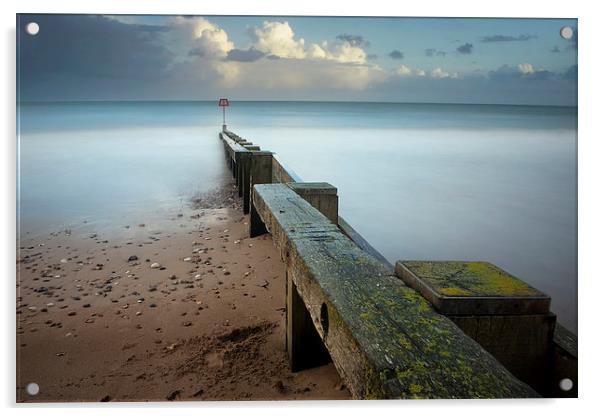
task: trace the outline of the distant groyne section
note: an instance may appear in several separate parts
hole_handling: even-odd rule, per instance
[[[236,182],[245,214],[250,214],[250,236],[255,237],[269,231],[286,266],[286,348],[292,370],[296,371],[332,361],[354,398],[476,398],[577,397],[577,362],[576,337],[556,324],[556,316],[549,311],[551,298],[492,264],[474,261],[418,261],[400,260],[393,266],[339,215],[337,187],[321,182],[304,182],[274,154],[230,131],[225,127],[219,135],[223,145],[226,161]],[[570,380],[574,385],[568,391],[560,389],[561,381]]]

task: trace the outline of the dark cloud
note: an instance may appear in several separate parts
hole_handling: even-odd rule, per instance
[[[549,80],[572,79],[571,77],[576,77],[576,66],[570,68],[566,72],[560,73],[544,70],[533,70],[530,72],[523,72],[516,66],[504,65],[497,69],[498,70],[489,71],[488,75],[489,79],[497,81],[506,81],[518,79],[529,80]]]
[[[192,56],[203,57],[205,54],[204,50],[202,48],[198,47],[192,49],[188,52],[188,56]]]
[[[370,46],[370,43],[366,40],[360,35],[353,35],[344,33],[337,36],[336,37],[337,39],[348,43],[354,46]]]
[[[578,69],[577,65],[572,65],[563,75],[563,79],[572,80],[576,80],[578,76]]]
[[[425,56],[430,57],[438,56],[440,57],[444,57],[446,56],[446,52],[438,50],[433,48],[428,48],[430,49],[425,49]]]
[[[392,50],[388,55],[390,58],[398,60],[404,58],[404,54],[401,51],[397,50]]]
[[[469,43],[465,43],[457,48],[457,51],[462,54],[471,54],[473,50],[473,45]]]
[[[434,79],[430,77],[399,77],[375,86],[373,90],[363,92],[363,96],[368,97],[373,101],[384,100],[396,93],[405,102],[472,103],[542,105],[565,105],[572,106],[576,105],[576,84],[575,80],[565,79],[556,74],[545,79],[537,79],[542,75],[524,76],[513,71],[513,75],[506,77],[490,77],[488,73],[470,75],[466,74],[457,78],[450,77]]]
[[[261,58],[266,55],[264,53],[256,49],[251,47],[251,48],[247,50],[235,49],[230,50],[227,55],[225,59],[226,61],[247,62],[253,62]]]
[[[505,42],[528,41],[537,38],[537,36],[528,34],[522,34],[518,36],[499,35],[495,35],[485,36],[481,38],[481,42],[487,43],[498,42]]]
[[[551,79],[557,77],[557,74],[547,70],[539,70],[527,75],[525,76],[527,77],[536,80],[546,80]]]
[[[161,77],[172,61],[174,55],[160,43],[162,33],[170,29],[165,26],[126,24],[110,18],[94,15],[18,15],[19,72],[19,86],[22,97],[56,95],[67,89],[92,91],[99,88],[94,81],[99,80],[131,80],[152,79]],[[35,36],[28,35],[23,28],[32,20],[40,25],[40,33]]]

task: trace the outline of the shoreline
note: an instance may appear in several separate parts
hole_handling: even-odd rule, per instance
[[[27,402],[211,400],[345,399],[350,397],[332,364],[298,373],[290,373],[284,348],[284,268],[268,235],[251,240],[248,236],[248,218],[239,209],[239,200],[227,185],[167,220],[173,225],[145,223],[142,217],[123,229],[123,234],[108,240],[101,234],[76,231],[52,233],[43,240],[22,239],[19,244],[17,295],[17,402]],[[23,390],[30,381],[40,385],[40,394],[31,397]]]

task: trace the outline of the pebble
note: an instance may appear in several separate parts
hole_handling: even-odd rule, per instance
[[[150,267],[153,269],[157,269],[161,267],[161,265],[160,264],[155,262],[156,263],[152,263]]]
[[[187,257],[183,259],[184,262],[188,262],[192,261],[192,258],[191,257]]]

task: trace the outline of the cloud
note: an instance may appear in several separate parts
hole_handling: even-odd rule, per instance
[[[358,45],[367,43],[360,36],[352,35],[340,35],[336,38],[340,41],[330,44],[326,40],[320,44],[313,44],[307,45],[303,38],[295,39],[295,33],[288,22],[264,21],[261,27],[252,28],[250,32],[253,42],[253,47],[257,50],[267,55],[273,55],[281,58],[296,59],[319,59],[330,60],[342,63],[353,63],[362,64],[366,62],[367,58],[366,52]]]
[[[457,78],[459,73],[455,72],[448,72],[439,67],[431,71],[430,76],[433,78]]]
[[[250,32],[253,39],[253,47],[258,50],[266,54],[270,54],[285,58],[294,58],[301,59],[306,56],[305,46],[305,42],[303,38],[295,39],[293,31],[288,22],[264,21],[261,27],[252,28]]]
[[[473,45],[469,43],[465,43],[457,48],[457,51],[462,54],[471,54],[473,50]]]
[[[339,43],[330,46],[324,41],[322,48],[326,54],[326,59],[328,59],[343,63],[353,63],[362,64],[366,62],[367,54],[362,48],[353,45],[347,42]]]
[[[278,94],[293,91],[301,93],[322,93],[339,89],[344,89],[356,91],[362,91],[370,86],[384,81],[387,77],[387,72],[374,65],[349,64],[325,60],[295,59],[280,58],[276,60],[266,60],[262,59],[255,62],[236,62],[239,69],[236,85],[257,89],[261,95],[261,90],[278,90]]]
[[[576,80],[578,76],[578,69],[577,65],[572,65],[566,72],[562,74],[563,79],[572,80]]]
[[[249,62],[253,62],[261,58],[266,55],[264,53],[253,48],[247,50],[235,49],[231,49],[228,53],[225,59],[226,61]]]
[[[229,40],[227,32],[203,17],[191,17],[177,16],[170,19],[169,24],[170,29],[166,35],[165,44],[181,59],[185,59],[186,56],[203,56],[219,58],[225,58],[230,50],[234,49],[234,43]]]
[[[192,56],[201,57],[205,56],[205,53],[202,48],[198,47],[195,47],[188,52],[188,56]]]
[[[490,79],[498,81],[507,81],[515,79],[532,80],[531,81],[557,79],[566,79],[567,73],[569,77],[572,75],[571,68],[565,73],[557,73],[547,70],[534,68],[532,64],[528,63],[522,63],[514,66],[506,65],[501,66],[497,70],[489,71],[488,76]],[[576,72],[576,66],[574,70]]]
[[[529,41],[529,40],[537,38],[537,36],[528,34],[522,34],[518,36],[514,36],[502,35],[499,34],[497,35],[484,36],[479,40],[484,43],[503,42]]]
[[[517,66],[519,70],[522,74],[532,74],[534,71],[532,64],[528,63],[522,63]]]
[[[454,78],[458,77],[458,72],[448,72],[439,67],[428,73],[424,70],[420,68],[412,68],[406,65],[401,65],[392,72],[396,75],[400,77],[426,77],[427,75],[431,78]]]
[[[29,37],[21,37],[19,47],[20,75],[23,76],[23,84],[35,84],[51,77],[68,78],[72,76],[82,78],[154,78],[162,75],[173,59],[173,53],[161,44],[160,40],[162,35],[170,31],[169,27],[158,25],[126,24],[111,18],[93,15],[37,15],[36,22],[44,29],[43,36]]]
[[[412,75],[412,69],[405,65],[402,65],[396,69],[396,73],[401,76],[408,76]]]
[[[314,43],[305,41],[287,22],[264,22],[249,31],[251,37],[246,44],[235,44],[225,29],[209,19],[201,17],[166,17],[161,25],[144,24],[147,19],[120,19],[97,16],[35,15],[46,36],[21,36],[19,44],[18,95],[23,99],[115,99],[205,99],[225,93],[241,99],[317,99],[454,102],[486,102],[571,104],[575,96],[577,66],[558,72],[552,72],[525,62],[478,73],[458,73],[444,65],[426,70],[409,65],[400,65],[390,70],[381,69],[364,50],[365,40],[349,35]],[[432,49],[431,57],[444,56],[445,52]]]
[[[368,47],[371,43],[367,41],[360,35],[341,34],[336,36],[336,39],[346,42],[347,42],[353,46],[363,46]]]
[[[401,51],[397,50],[392,50],[388,55],[390,58],[395,59],[403,59],[404,57],[404,55]]]
[[[425,56],[429,57],[440,56],[440,57],[444,57],[446,56],[446,52],[442,51],[432,48],[427,48],[429,49],[425,49]]]

